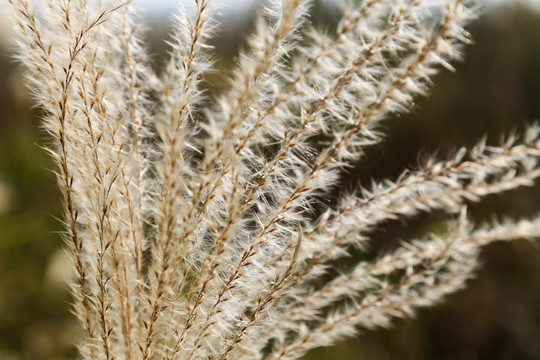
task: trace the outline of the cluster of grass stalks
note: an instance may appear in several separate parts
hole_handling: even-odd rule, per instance
[[[489,146],[482,140],[472,150],[462,149],[445,161],[429,160],[417,169],[406,170],[398,179],[375,182],[370,187],[332,197],[350,166],[365,156],[366,149],[384,140],[383,120],[414,108],[414,98],[427,93],[432,76],[442,67],[450,69],[470,37],[463,27],[475,16],[467,0],[372,0],[347,4],[336,30],[330,33],[309,25],[310,0],[275,1],[261,9],[256,25],[224,92],[212,98],[204,89],[203,81],[214,68],[208,44],[217,30],[212,0],[197,0],[177,14],[167,65],[159,75],[152,71],[142,43],[138,17],[129,3],[115,1],[50,1],[41,23],[26,0],[9,0],[18,35],[18,59],[26,66],[28,84],[45,115],[42,123],[52,140],[48,150],[57,163],[58,180],[64,197],[65,237],[71,251],[76,278],[73,285],[74,311],[86,333],[77,346],[85,359],[296,359],[314,348],[329,345],[361,328],[388,326],[393,318],[411,315],[416,308],[437,304],[446,295],[462,288],[475,271],[479,247],[494,241],[539,237],[539,220],[503,221],[485,225],[470,224],[463,206],[489,195],[531,185],[540,174],[537,158],[540,154],[539,127],[531,126],[522,137],[510,136],[498,146]],[[378,258],[352,262],[348,268],[337,271],[335,266],[354,253],[365,250],[374,230],[391,220],[412,218],[434,212],[448,213],[453,219],[446,232],[406,242]]]

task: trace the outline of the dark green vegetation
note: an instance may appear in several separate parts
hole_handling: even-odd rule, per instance
[[[59,193],[56,188],[55,177],[51,171],[52,163],[46,153],[40,147],[45,140],[39,128],[39,114],[33,110],[22,86],[22,76],[10,62],[3,50],[0,54],[0,138],[0,359],[52,359],[65,358],[76,353],[70,344],[76,325],[69,313],[69,298],[63,278],[67,276],[67,269],[62,266],[62,241],[58,233],[61,227],[57,218],[60,214]]]

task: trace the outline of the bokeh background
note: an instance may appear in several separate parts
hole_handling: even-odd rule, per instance
[[[40,147],[48,142],[39,126],[40,110],[33,107],[19,67],[13,59],[10,42],[10,34],[1,10],[5,4],[0,1],[0,355],[0,360],[54,360],[77,358],[73,340],[80,331],[70,312],[70,296],[65,284],[68,266],[61,239],[59,196],[51,170],[54,166]],[[465,60],[457,65],[455,73],[443,72],[435,78],[435,85],[429,99],[419,99],[415,113],[386,122],[390,136],[386,142],[370,151],[368,159],[359,164],[350,177],[366,184],[372,178],[397,177],[404,167],[413,167],[421,157],[435,153],[442,159],[459,146],[473,144],[485,134],[496,143],[501,133],[523,129],[526,124],[540,119],[540,23],[539,0],[524,1],[492,1],[480,10],[480,18],[469,27],[476,44],[465,49]],[[360,333],[335,347],[313,351],[305,357],[312,360],[393,359],[540,359],[540,247],[538,242],[519,241],[489,245],[483,252],[477,278],[471,281],[467,289],[451,296],[439,307],[419,311],[416,320],[396,320],[392,328]],[[540,188],[536,186],[489,198],[480,204],[471,205],[470,213],[479,221],[492,215],[527,216],[540,211]],[[216,45],[216,55],[222,73],[227,73],[250,25],[250,17],[231,6],[223,16],[224,26]],[[394,237],[406,239],[422,233],[443,219],[436,214],[402,223],[388,223],[375,234],[374,251]],[[148,44],[158,72],[166,52],[167,14],[170,8],[167,4],[158,11],[154,9],[149,16]],[[335,22],[336,11],[332,11],[331,2],[320,0],[314,10],[314,20],[326,27]],[[210,89],[217,92],[224,85],[219,73],[208,81]]]

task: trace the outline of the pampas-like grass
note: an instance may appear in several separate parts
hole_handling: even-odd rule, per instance
[[[365,149],[384,140],[381,123],[392,114],[406,112],[414,106],[414,97],[427,94],[431,77],[442,67],[450,69],[470,37],[463,27],[474,17],[469,0],[369,0],[348,4],[335,33],[330,35],[309,25],[310,0],[275,1],[264,8],[231,77],[228,90],[212,99],[203,89],[204,77],[214,69],[208,43],[216,31],[211,0],[193,0],[194,11],[182,11],[176,16],[169,59],[161,75],[153,74],[143,47],[136,14],[130,4],[117,1],[50,0],[40,24],[27,0],[9,0],[17,32],[18,58],[26,67],[29,87],[44,113],[43,126],[54,141],[48,150],[58,163],[58,179],[64,198],[66,241],[70,248],[77,277],[73,287],[74,311],[86,333],[77,343],[83,359],[296,359],[315,347],[327,346],[362,329],[389,325],[393,318],[411,315],[416,308],[438,304],[445,295],[460,289],[474,273],[479,247],[494,241],[540,237],[538,219],[477,226],[469,224],[463,206],[491,194],[531,185],[539,175],[540,129],[532,125],[521,139],[513,138],[494,148],[480,142],[474,149],[458,151],[449,161],[427,161],[422,168],[406,171],[395,181],[382,181],[352,194],[342,194],[336,202],[328,201],[331,192],[339,187],[343,170],[364,156]],[[435,211],[451,214],[456,218],[449,232],[411,241],[376,259],[358,262],[343,274],[328,270],[352,252],[364,249],[374,229],[389,220],[409,218]]]

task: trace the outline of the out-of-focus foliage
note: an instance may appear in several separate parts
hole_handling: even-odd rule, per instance
[[[75,353],[70,341],[75,327],[69,312],[69,298],[64,278],[67,274],[65,267],[65,258],[62,254],[62,242],[56,232],[61,228],[56,218],[60,212],[54,175],[48,170],[52,165],[47,154],[39,147],[45,141],[38,126],[38,114],[31,109],[28,96],[22,84],[22,76],[11,59],[3,40],[0,49],[0,278],[0,359],[56,359],[71,358]]]
[[[38,113],[30,108],[29,98],[22,87],[22,79],[6,48],[0,49],[0,174],[0,359],[64,359],[76,357],[76,350],[70,346],[76,327],[69,313],[70,300],[62,278],[67,275],[61,250],[62,244],[56,232],[62,228],[56,218],[60,213],[54,176],[50,172],[51,164],[46,154],[39,146],[45,142],[38,125]],[[429,100],[420,102],[416,116],[408,116],[388,124],[392,127],[391,136],[381,148],[372,149],[378,161],[358,165],[358,174],[380,177],[395,176],[404,165],[417,162],[411,155],[422,149],[436,150],[473,143],[484,133],[494,134],[517,127],[527,119],[540,119],[540,15],[524,9],[506,7],[489,13],[471,29],[476,45],[467,49],[466,62],[458,65],[456,74],[442,73]],[[310,353],[308,359],[540,359],[540,252],[537,245],[524,242],[491,245],[484,253],[484,266],[478,277],[468,289],[449,298],[446,305],[421,312],[420,321],[399,321],[394,329],[375,331],[339,346]],[[516,191],[503,198],[495,197],[483,203],[484,207],[472,209],[478,218],[494,212],[527,215],[537,208],[540,191]],[[385,231],[391,232],[400,226],[396,224]],[[385,232],[381,231],[381,242],[385,239]]]

